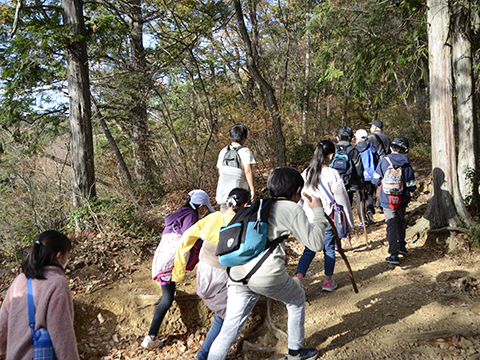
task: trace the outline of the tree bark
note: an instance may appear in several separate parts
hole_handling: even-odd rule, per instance
[[[132,129],[132,141],[135,166],[134,170],[137,179],[141,184],[153,179],[153,162],[151,155],[148,126],[147,106],[146,101],[149,88],[149,83],[146,69],[146,65],[143,42],[142,0],[133,0],[132,11],[130,22],[131,27],[130,42],[131,59],[136,86],[136,90],[132,97],[133,106],[131,123]]]
[[[457,168],[460,192],[463,198],[470,197],[470,199],[477,196],[473,193],[478,193],[478,189],[475,189],[471,180],[467,178],[466,171],[470,169],[477,171],[478,146],[476,141],[478,133],[475,106],[475,94],[473,77],[470,11],[470,4],[468,0],[458,0],[452,3],[452,51],[455,83],[456,89],[456,108],[458,124],[458,136],[459,140],[458,153],[458,170]]]
[[[73,201],[74,207],[82,206],[86,200],[96,196],[94,164],[93,138],[92,134],[88,60],[85,41],[79,40],[86,36],[83,14],[83,5],[81,0],[62,0],[62,4],[64,25],[70,27],[70,34],[75,40],[67,44],[65,49],[67,64],[67,76],[69,100],[69,116],[71,136],[72,181],[73,185]]]
[[[130,173],[119,148],[104,119],[98,107],[94,97],[91,95],[92,102],[99,121],[101,126],[108,141],[117,159],[119,166],[121,170],[124,175],[124,177],[129,189],[132,190],[133,188],[133,184],[132,179]]]
[[[307,122],[309,99],[310,94],[309,91],[309,87],[310,65],[310,43],[311,39],[310,36],[310,32],[308,26],[310,19],[310,2],[311,1],[307,0],[305,20],[306,24],[305,42],[305,73],[303,101],[302,118],[302,143],[305,143],[307,140]]]
[[[254,55],[249,35],[245,24],[240,0],[233,0],[240,33],[246,50],[247,68],[249,72],[264,94],[265,94],[270,114],[272,119],[276,144],[277,166],[284,166],[286,163],[286,154],[285,141],[282,130],[282,127],[278,105],[273,87],[266,81],[260,73],[254,59]]]
[[[450,225],[444,222],[455,221],[454,216],[444,216],[447,210],[454,209],[465,222],[472,223],[471,218],[459,193],[457,175],[453,110],[452,69],[451,47],[447,43],[449,33],[450,17],[448,5],[448,0],[427,0],[427,21],[429,25],[428,33],[430,93],[432,160],[434,192],[425,216],[430,222],[432,228]]]

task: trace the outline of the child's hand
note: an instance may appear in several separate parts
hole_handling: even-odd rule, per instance
[[[307,203],[311,209],[316,208],[322,207],[322,204],[320,199],[314,196],[309,195],[304,192],[303,191],[303,196],[307,199]]]

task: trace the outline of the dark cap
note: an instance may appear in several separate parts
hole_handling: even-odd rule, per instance
[[[352,129],[349,127],[342,127],[339,131],[338,136],[342,136],[346,135],[350,137],[351,138],[353,138],[354,135]]]
[[[373,125],[380,129],[384,128],[383,127],[383,122],[379,120],[375,120],[371,123],[368,124]]]
[[[404,137],[396,137],[392,143],[394,145],[400,146],[406,150],[410,149],[409,148],[409,141]]]

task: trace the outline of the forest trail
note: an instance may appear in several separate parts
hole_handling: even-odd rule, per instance
[[[387,247],[383,214],[375,214],[375,223],[367,227],[370,246],[366,248],[363,228],[357,227],[345,253],[351,265],[359,292],[354,293],[344,261],[338,255],[334,277],[339,288],[330,293],[322,292],[323,268],[323,254],[317,254],[305,278],[306,304],[306,346],[316,346],[320,352],[319,359],[456,359],[480,359],[480,284],[479,257],[477,253],[450,255],[445,254],[443,244],[428,248],[421,240],[414,242],[407,240],[409,254],[401,259],[401,266],[394,266],[385,262]],[[178,284],[177,298],[160,330],[164,343],[161,348],[150,351],[138,347],[148,329],[155,305],[161,293],[160,288],[150,277],[150,264],[155,248],[136,246],[132,243],[115,252],[117,257],[107,268],[112,270],[93,272],[96,266],[78,269],[78,257],[70,276],[74,292],[77,338],[83,359],[193,359],[207,331],[211,315],[195,294],[195,272],[189,273],[182,284]],[[267,301],[261,300],[250,318],[244,331],[243,354],[231,353],[227,359],[283,359],[282,353],[286,350],[284,342],[280,340],[286,330],[286,311],[283,304],[272,303],[269,313]],[[290,240],[287,245],[289,271],[292,276],[303,249],[303,245]],[[414,203],[407,210],[407,214],[420,204]],[[458,239],[461,249],[464,239],[460,234]],[[87,269],[92,273],[86,276]]]
[[[401,258],[401,266],[394,266],[385,262],[387,247],[383,214],[375,214],[375,223],[367,227],[370,247],[366,247],[363,228],[356,226],[350,246],[345,246],[345,253],[351,265],[359,292],[354,293],[347,269],[341,257],[337,256],[334,278],[339,288],[330,293],[322,291],[323,269],[323,254],[317,254],[305,278],[306,303],[306,346],[319,348],[319,359],[469,359],[480,359],[480,255],[478,250],[449,255],[445,253],[445,243],[441,241],[435,246],[426,246],[421,239],[415,242],[407,240],[409,255]],[[177,285],[177,297],[160,330],[163,347],[150,351],[139,346],[149,328],[156,302],[162,294],[159,285],[151,280],[151,263],[157,243],[149,239],[105,237],[101,234],[85,234],[83,240],[76,239],[72,258],[66,273],[74,298],[76,336],[82,359],[173,359],[194,359],[209,328],[212,315],[195,294],[195,271],[187,273],[184,282]],[[261,299],[247,323],[241,343],[243,351],[238,353],[233,348],[227,359],[281,360],[286,350],[283,338],[286,331],[287,317],[285,307],[281,304]],[[2,259],[0,291],[4,294],[9,284],[21,270],[6,259]],[[289,274],[293,275],[304,246],[293,240],[286,244]],[[422,187],[407,210],[407,216],[414,214],[410,226],[423,214],[419,210],[428,198],[428,190]],[[467,242],[463,234],[455,237],[460,250],[465,249]],[[173,205],[167,201],[171,208],[156,209],[159,220],[170,212]]]

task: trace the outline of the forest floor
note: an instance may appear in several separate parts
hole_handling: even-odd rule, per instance
[[[375,223],[367,227],[369,246],[366,246],[363,228],[357,226],[350,244],[344,244],[345,252],[352,269],[358,292],[354,292],[344,260],[338,255],[334,276],[339,288],[330,293],[322,291],[323,269],[323,254],[317,254],[305,278],[306,304],[306,346],[319,348],[319,359],[480,359],[480,255],[478,250],[461,251],[454,254],[446,254],[444,241],[440,239],[437,244],[427,246],[422,238],[416,241],[407,239],[409,254],[401,259],[400,267],[385,263],[387,247],[383,214],[375,214]],[[195,294],[195,271],[188,273],[183,283],[177,285],[176,300],[167,315],[159,334],[164,343],[160,348],[150,351],[139,346],[149,328],[156,302],[161,295],[160,286],[151,280],[150,265],[156,245],[140,239],[123,239],[107,238],[100,235],[77,243],[67,274],[74,295],[75,327],[81,359],[194,359],[208,330],[212,315]],[[230,352],[228,359],[282,359],[287,347],[283,338],[286,331],[287,315],[284,305],[264,300],[259,301],[245,328],[239,345]],[[288,268],[292,276],[303,249],[302,245],[295,241],[287,241]],[[20,268],[4,264],[0,290],[2,295]],[[424,203],[418,194],[407,210],[407,216]],[[459,250],[466,249],[468,242],[461,233],[455,237]],[[409,220],[412,225],[422,215],[420,211]]]

